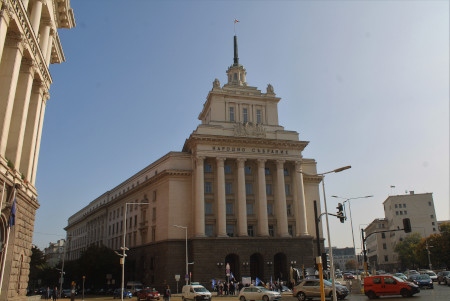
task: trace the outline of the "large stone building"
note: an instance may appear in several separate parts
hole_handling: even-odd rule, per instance
[[[397,271],[400,267],[400,263],[397,252],[394,252],[396,244],[403,240],[406,236],[411,234],[403,232],[403,219],[409,218],[411,223],[412,233],[418,232],[424,238],[434,234],[440,234],[439,230],[432,193],[415,194],[412,190],[409,194],[389,196],[383,203],[385,215],[385,218],[380,219],[376,219],[364,229],[366,240],[368,261],[374,269],[383,269],[389,271]],[[381,231],[389,231],[382,234]]]
[[[59,28],[72,28],[75,24],[73,12],[69,0],[0,0],[0,208],[1,212],[0,221],[1,267],[0,290],[0,300],[25,300],[28,283],[29,267],[36,209],[38,209],[37,192],[35,186],[40,144],[46,103],[49,98],[49,91],[52,81],[49,69],[50,64],[60,63],[65,60],[57,30]],[[11,211],[15,212],[15,224],[9,228],[9,219]]]
[[[302,152],[309,142],[299,140],[298,132],[286,130],[280,125],[278,118],[278,104],[280,100],[269,83],[265,93],[246,83],[246,70],[239,62],[237,51],[237,40],[234,36],[234,61],[227,71],[227,82],[223,85],[215,78],[198,118],[201,122],[186,141],[181,152],[170,152],[114,188],[106,192],[69,218],[66,229],[68,237],[67,260],[74,260],[91,244],[103,244],[122,253],[120,248],[124,246],[128,248],[125,267],[125,281],[135,280],[158,287],[164,283],[175,286],[175,274],[184,281],[186,270],[192,275],[192,279],[206,284],[214,278],[225,279],[227,263],[236,280],[246,276],[267,281],[272,277],[287,280],[291,265],[312,266],[316,254],[313,236],[315,232],[313,200],[319,200],[319,184],[322,178],[316,175],[316,161],[302,157]],[[119,284],[120,279],[110,279]]]

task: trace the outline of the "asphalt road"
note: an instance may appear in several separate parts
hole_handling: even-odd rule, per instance
[[[389,301],[392,300],[401,301],[405,300],[424,301],[450,301],[450,286],[441,285],[435,284],[433,289],[422,289],[420,293],[408,298],[404,298],[400,296],[382,297],[377,300]],[[369,301],[368,297],[360,293],[353,292],[344,300],[353,301]],[[86,295],[84,300],[93,301],[104,301],[121,300],[119,299],[115,299],[111,296],[98,296]],[[237,295],[235,296],[213,296],[213,301],[238,301]],[[291,295],[283,295],[282,301],[297,301],[297,299]],[[178,295],[173,295],[170,301],[182,301],[179,293]],[[82,300],[81,294],[77,296],[76,295],[75,300]],[[137,299],[133,298],[134,299],[124,299],[134,301]],[[320,298],[316,298],[313,300],[320,300]],[[63,300],[71,300],[69,299],[60,299]],[[162,297],[159,301],[163,301]]]

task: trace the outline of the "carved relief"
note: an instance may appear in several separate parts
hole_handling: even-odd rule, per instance
[[[245,123],[236,123],[235,127],[234,128],[234,135],[240,137],[265,137],[266,135],[266,131],[262,124],[256,124],[249,122]]]

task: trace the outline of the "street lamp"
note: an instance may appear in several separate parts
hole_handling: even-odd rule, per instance
[[[332,247],[330,238],[330,234],[329,223],[327,205],[324,179],[326,174],[333,173],[337,173],[351,168],[351,166],[344,166],[330,171],[318,174],[309,174],[302,172],[303,174],[311,176],[318,176],[322,178],[322,186],[324,201],[325,215],[326,219],[327,231],[327,237],[330,255],[330,264],[332,284],[332,289],[333,301],[337,301],[335,278],[334,272],[335,273],[333,257]],[[319,237],[316,238],[319,239]]]
[[[185,276],[186,284],[187,286],[188,284],[189,277],[188,272],[188,252],[187,235],[187,226],[173,225],[175,227],[180,228],[185,230],[185,254],[186,272]]]
[[[334,195],[332,195],[332,197],[340,199],[345,199],[345,201],[343,203],[345,209],[345,203],[348,202],[349,208],[350,219],[351,225],[352,234],[353,244],[355,255],[355,260],[358,270],[358,261],[356,253],[356,248],[354,234],[353,226],[352,222],[352,218],[351,209],[350,200],[358,199],[367,198],[373,197],[373,195],[363,196],[361,197],[345,198]]]
[[[147,205],[150,203],[138,203],[132,202],[134,203],[125,203],[124,225],[123,238],[123,246],[119,248],[122,250],[122,254],[121,254],[116,251],[115,252],[117,255],[121,257],[120,262],[122,266],[122,270],[121,289],[121,300],[123,301],[124,289],[124,279],[125,263],[126,251],[129,250],[126,246],[126,242],[127,224],[127,211],[128,205]]]

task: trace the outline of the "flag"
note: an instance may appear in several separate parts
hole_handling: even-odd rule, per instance
[[[261,280],[257,277],[256,276],[255,282],[255,286],[258,286],[260,284]]]
[[[234,276],[232,272],[230,272],[230,279],[234,279]]]
[[[16,199],[15,197],[11,208],[11,210],[9,220],[9,227],[11,227],[15,225],[15,217],[17,208],[16,207]]]
[[[239,21],[240,20],[234,19],[234,23],[238,23]]]
[[[212,279],[212,289],[214,289],[216,284],[216,283],[215,279]]]
[[[270,278],[270,283],[272,284],[273,283],[272,279],[272,275]]]

